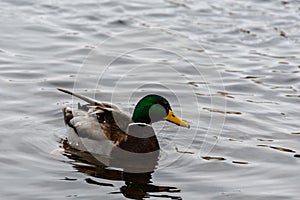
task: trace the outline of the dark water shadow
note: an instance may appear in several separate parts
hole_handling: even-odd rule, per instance
[[[161,186],[155,185],[152,181],[152,175],[155,171],[155,167],[157,164],[157,160],[152,160],[156,163],[152,163],[153,169],[152,171],[140,173],[134,173],[128,172],[118,168],[114,168],[113,166],[108,166],[99,161],[100,160],[90,153],[76,150],[64,145],[65,152],[62,154],[71,160],[72,167],[78,171],[87,175],[97,178],[97,180],[92,178],[86,178],[85,180],[87,184],[96,185],[100,187],[115,187],[114,183],[107,183],[102,180],[120,181],[124,182],[124,185],[120,187],[118,192],[114,192],[108,193],[112,195],[122,193],[124,197],[131,199],[142,199],[152,197],[156,197],[170,199],[182,199],[180,196],[168,194],[169,193],[180,193],[180,189],[170,186]],[[142,163],[133,163],[133,165],[139,165]],[[150,163],[145,163],[143,164],[147,165]],[[164,194],[157,194],[162,193]]]

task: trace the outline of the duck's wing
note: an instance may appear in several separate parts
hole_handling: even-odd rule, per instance
[[[60,88],[56,88],[60,91],[71,95],[83,100],[84,101],[85,101],[91,105],[98,106],[102,108],[103,109],[112,110],[110,109],[114,108],[116,109],[117,107],[110,104],[101,102],[92,98],[79,94],[76,93],[66,89]]]
[[[58,88],[58,90],[63,92],[74,96],[86,101],[89,105],[80,106],[78,110],[73,110],[69,108],[63,108],[65,123],[72,128],[77,133],[79,137],[84,137],[92,139],[97,140],[100,133],[104,133],[107,138],[115,143],[119,143],[126,140],[127,136],[126,132],[128,125],[131,121],[131,117],[126,113],[122,111],[116,106],[98,101],[89,97],[78,94],[65,89]]]
[[[108,103],[101,102],[95,99],[79,94],[66,89],[60,88],[56,88],[60,91],[69,94],[78,98],[88,103],[88,105],[84,105],[83,107],[87,110],[92,109],[96,112],[94,113],[99,113],[103,112],[110,113],[108,112],[115,113],[119,116],[120,115],[123,117],[121,118],[130,118],[130,116],[126,113],[125,113],[116,106]],[[79,104],[79,108],[81,107]],[[119,112],[120,114],[118,114]]]

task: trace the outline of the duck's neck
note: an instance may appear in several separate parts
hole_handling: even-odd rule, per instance
[[[150,120],[149,116],[143,116],[137,115],[133,115],[132,117],[132,121],[135,123],[142,123],[151,124],[151,120]]]

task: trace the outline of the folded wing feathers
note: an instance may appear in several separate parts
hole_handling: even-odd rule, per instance
[[[82,112],[88,114],[86,117],[98,114],[110,113],[109,114],[108,116],[111,116],[114,122],[115,123],[109,124],[101,123],[101,126],[109,126],[110,131],[106,133],[105,131],[105,133],[107,137],[115,143],[117,143],[128,140],[127,139],[127,135],[125,133],[127,129],[128,125],[131,121],[131,117],[127,114],[123,112],[117,107],[113,105],[107,103],[103,103],[89,97],[78,94],[65,89],[59,88],[57,88],[58,90],[76,97],[85,101],[92,105],[87,105],[87,107],[88,111]],[[75,120],[71,111],[72,117],[70,114],[70,117],[66,120],[68,125],[73,128],[77,133],[77,129],[80,124],[81,123],[74,123],[74,120]],[[81,111],[77,111],[74,117],[80,115]],[[64,111],[66,117],[68,113],[64,109]],[[101,127],[105,130],[109,127]],[[92,119],[87,120],[92,122]],[[84,130],[84,127],[80,127],[83,128]]]
[[[78,98],[83,100],[90,104],[103,107],[103,108],[110,107],[109,104],[105,104],[94,99],[89,97],[78,94],[73,92],[66,89],[61,88],[57,88],[59,91],[69,94],[73,96],[78,97]]]

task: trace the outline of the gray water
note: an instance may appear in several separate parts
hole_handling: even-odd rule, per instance
[[[142,1],[63,1],[47,0],[43,1],[3,0],[0,4],[1,27],[0,32],[0,94],[1,100],[0,141],[1,199],[120,199],[148,197],[152,199],[299,199],[300,178],[299,167],[300,147],[299,108],[300,36],[300,1],[192,1],[155,0],[147,3]],[[64,106],[76,105],[79,100],[58,92],[57,87],[73,89],[82,94],[115,103],[126,111],[131,112],[136,102],[145,94],[156,93],[166,97],[177,114],[190,123],[191,129],[186,129],[162,122],[153,125],[162,148],[159,163],[155,171],[146,177],[144,184],[139,184],[140,177],[113,169],[98,168],[59,151],[61,144],[60,140],[66,136],[67,129],[63,122],[61,110]],[[134,180],[138,184],[131,188],[127,180]]]

